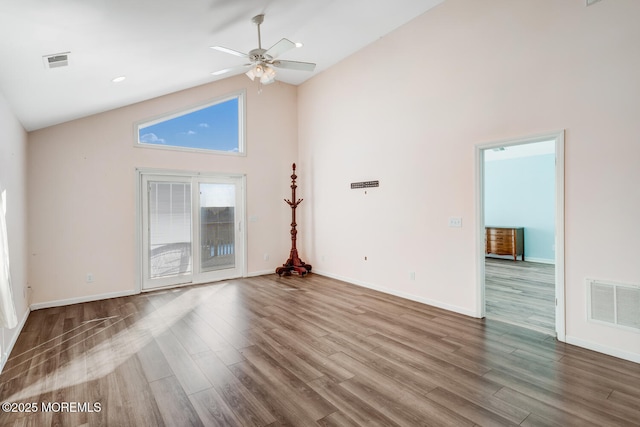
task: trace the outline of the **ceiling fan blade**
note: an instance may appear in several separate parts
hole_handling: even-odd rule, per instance
[[[281,54],[297,46],[295,45],[296,44],[285,38],[284,38],[269,48],[265,53],[265,55],[269,55],[272,58],[276,58]]]
[[[314,71],[316,65],[315,63],[303,62],[283,60],[277,60],[272,63],[273,66],[278,68],[298,70],[305,71]]]
[[[247,67],[253,65],[251,64],[244,64],[244,65],[233,67],[228,68],[216,71],[211,73],[212,75],[217,76],[224,74],[231,73],[238,71],[244,71]]]
[[[211,46],[212,49],[216,50],[233,55],[245,58],[248,58],[248,54],[244,53],[228,48],[220,46]]]

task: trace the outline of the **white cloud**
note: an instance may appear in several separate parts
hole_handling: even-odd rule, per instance
[[[210,127],[208,123],[201,123],[197,126],[204,128],[208,128]]]
[[[140,143],[159,144],[165,144],[166,142],[164,139],[160,138],[155,134],[153,133],[147,133],[149,134],[145,134],[140,137]]]

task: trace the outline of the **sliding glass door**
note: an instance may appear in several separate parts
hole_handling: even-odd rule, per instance
[[[244,268],[244,237],[242,228],[244,189],[243,176],[164,175],[152,173],[141,173],[142,265],[142,290],[192,283],[200,283],[243,276]]]
[[[236,197],[236,186],[231,183],[199,183],[200,231],[200,263],[201,271],[206,272],[224,269],[235,268],[236,262],[236,229],[235,225]]]

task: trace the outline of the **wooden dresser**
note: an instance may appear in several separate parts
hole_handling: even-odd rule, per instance
[[[513,256],[515,262],[518,255],[522,255],[522,259],[524,262],[524,228],[520,227],[486,227],[485,230],[486,254],[505,255]]]

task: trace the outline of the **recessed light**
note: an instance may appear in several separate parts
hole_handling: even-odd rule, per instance
[[[299,42],[296,42],[295,45],[298,49],[299,48],[303,46],[303,43]]]
[[[119,76],[113,79],[112,80],[113,83],[118,83],[124,81],[126,78],[126,76]]]

